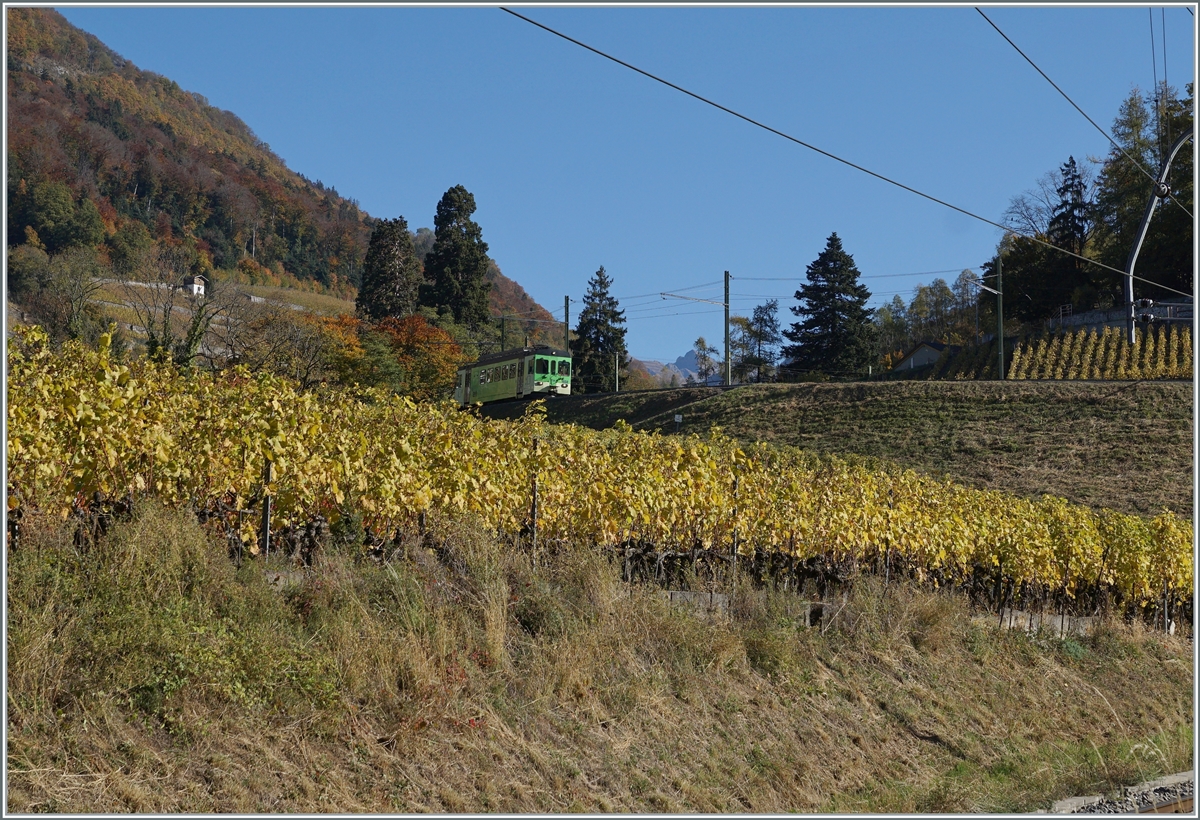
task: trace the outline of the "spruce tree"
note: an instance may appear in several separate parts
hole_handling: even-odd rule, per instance
[[[875,349],[875,329],[872,310],[865,306],[871,293],[858,281],[860,274],[852,258],[843,248],[840,238],[833,232],[819,257],[807,267],[807,283],[801,284],[794,297],[802,303],[791,308],[794,315],[807,318],[794,323],[783,335],[794,344],[784,347],[782,353],[790,362],[790,368],[801,373],[817,372],[838,377],[848,377],[866,373]]]
[[[585,393],[609,391],[615,388],[618,363],[623,366],[627,357],[625,342],[624,311],[618,309],[618,302],[609,292],[612,281],[602,265],[589,281],[576,329],[576,337],[570,344],[574,362],[573,388]]]
[[[401,216],[391,220],[381,220],[373,229],[363,266],[361,286],[356,300],[356,312],[360,318],[375,322],[391,317],[401,318],[415,313],[419,288],[422,282],[422,266],[414,251],[412,238],[405,219]]]
[[[482,239],[481,227],[470,218],[477,208],[473,195],[460,184],[447,191],[438,204],[435,219],[435,242],[425,260],[426,284],[421,291],[421,304],[439,310],[450,309],[456,322],[475,329],[487,322],[489,314],[488,296],[492,285],[485,279],[488,267],[488,246]]]

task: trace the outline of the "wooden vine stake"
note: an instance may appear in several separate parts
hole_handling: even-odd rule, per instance
[[[538,505],[538,439],[536,435],[532,438],[533,466],[531,482],[532,486],[531,519],[531,544],[533,565],[537,566]]]
[[[263,477],[263,506],[260,541],[262,545],[264,561],[269,557],[270,539],[271,499],[268,491],[270,482],[272,478],[272,463],[269,458],[264,460]]]

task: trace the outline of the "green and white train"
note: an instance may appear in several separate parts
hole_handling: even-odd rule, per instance
[[[457,371],[455,397],[460,406],[538,396],[569,395],[571,391],[571,357],[569,352],[543,345],[538,345],[487,355]]]

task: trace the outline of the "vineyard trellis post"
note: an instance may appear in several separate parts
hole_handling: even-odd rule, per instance
[[[731,564],[732,568],[732,582],[730,586],[731,592],[735,592],[736,588],[738,561],[738,552],[739,548],[738,535],[739,495],[739,476],[734,466],[733,489],[733,506],[732,513],[733,519]]]
[[[260,540],[263,550],[264,560],[269,557],[270,539],[271,499],[269,492],[269,484],[272,479],[272,461],[267,457],[264,461],[263,476],[263,505]]]
[[[534,563],[536,567],[537,536],[538,532],[538,450],[539,441],[537,435],[533,435],[532,442],[533,465],[531,481],[532,487],[532,495],[530,516],[531,520],[531,546]]]

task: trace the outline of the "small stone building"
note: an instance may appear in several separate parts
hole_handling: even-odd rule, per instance
[[[208,282],[208,278],[200,273],[196,275],[187,275],[181,282],[180,287],[188,296],[204,296]]]

